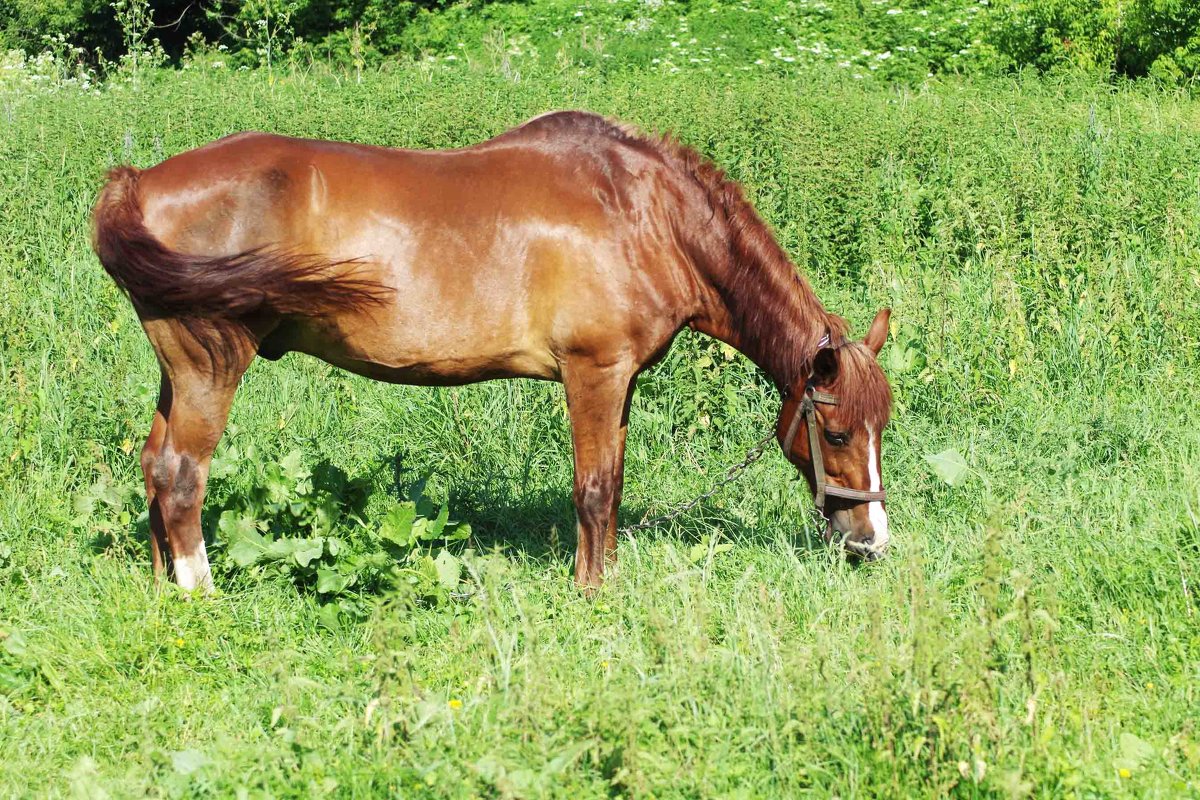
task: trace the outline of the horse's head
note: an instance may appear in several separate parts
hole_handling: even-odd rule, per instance
[[[829,521],[825,536],[842,535],[847,551],[870,560],[880,557],[888,545],[889,536],[880,466],[881,437],[890,413],[891,399],[889,385],[875,358],[886,340],[890,308],[878,312],[863,342],[846,342],[821,349],[815,357],[810,377],[790,389],[777,424],[777,435],[786,456],[801,470],[810,485],[818,511]]]

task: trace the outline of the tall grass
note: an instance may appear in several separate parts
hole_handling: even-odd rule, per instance
[[[1035,81],[931,82],[911,91],[865,86],[851,80],[711,79],[693,74],[537,75],[518,82],[471,71],[422,72],[417,67],[349,82],[335,75],[151,74],[137,87],[0,97],[0,406],[0,785],[3,795],[548,796],[1194,796],[1199,793],[1200,563],[1200,257],[1200,104],[1151,89]],[[218,597],[194,602],[153,588],[135,510],[75,503],[104,474],[118,487],[138,485],[137,455],[152,409],[158,374],[134,315],[90,255],[86,217],[104,168],[126,161],[144,165],[245,127],[410,147],[462,146],[554,107],[584,107],[683,137],[741,180],[821,297],[862,331],[879,305],[894,306],[893,338],[882,355],[898,400],[883,452],[895,550],[885,562],[856,570],[820,545],[809,527],[807,491],[779,456],[764,458],[742,482],[676,525],[620,544],[620,568],[593,602],[572,588],[569,435],[559,386],[519,381],[429,390],[370,383],[298,356],[255,365],[244,380],[221,453],[253,447],[266,459],[297,449],[374,482],[367,515],[420,474],[474,527],[473,598],[436,607],[384,603],[364,622],[329,622],[316,596],[268,573],[227,572]],[[702,338],[686,335],[640,384],[632,415],[624,520],[635,520],[705,490],[772,422],[779,403],[752,365]],[[941,480],[926,457],[952,449],[970,468],[954,487]],[[217,508],[253,480],[250,465],[214,482],[209,503]]]

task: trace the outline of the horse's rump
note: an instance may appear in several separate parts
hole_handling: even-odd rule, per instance
[[[93,246],[104,268],[122,290],[128,294],[141,316],[178,318],[213,358],[228,354],[249,319],[297,314],[322,316],[381,303],[388,291],[377,283],[354,275],[352,261],[336,261],[261,245],[225,256],[205,256],[180,252],[164,245],[145,225],[139,186],[141,172],[125,165],[112,170],[93,210]]]

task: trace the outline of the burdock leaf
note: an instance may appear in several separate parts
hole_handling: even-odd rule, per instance
[[[220,517],[218,528],[228,545],[228,556],[240,567],[246,568],[258,562],[267,551],[268,544],[258,531],[254,519],[232,511],[226,511]]]
[[[957,486],[964,483],[970,471],[970,467],[962,456],[956,449],[950,448],[935,454],[926,454],[925,458],[937,476],[950,486]]]
[[[352,576],[344,574],[335,569],[322,567],[317,570],[317,583],[316,588],[319,594],[336,594],[346,589],[350,582]]]
[[[403,501],[395,504],[385,515],[380,525],[379,533],[380,537],[401,547],[410,547],[416,540],[413,534],[413,524],[416,517],[416,507],[414,501]]]
[[[458,585],[462,566],[458,558],[446,550],[442,550],[434,562],[436,569],[438,581],[442,587],[448,590],[452,590]]]

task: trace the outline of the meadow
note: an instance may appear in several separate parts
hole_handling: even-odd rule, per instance
[[[856,80],[845,71],[721,76],[694,71],[512,72],[416,63],[357,75],[328,70],[153,71],[97,89],[26,87],[0,97],[0,646],[0,795],[90,797],[1179,797],[1200,795],[1200,104],[1184,93],[1077,78],[941,78],[901,87]],[[620,542],[618,569],[594,599],[573,587],[569,437],[561,386],[521,380],[432,390],[370,383],[298,355],[255,364],[245,378],[214,468],[207,522],[219,594],[191,599],[150,579],[138,457],[157,391],[157,367],[131,308],[103,273],[88,246],[88,213],[105,169],[127,161],[140,166],[244,128],[408,147],[450,147],[475,142],[547,109],[583,107],[682,137],[738,178],[822,299],[862,333],[879,306],[893,306],[892,337],[881,357],[897,400],[882,452],[894,547],[886,560],[856,568],[819,542],[807,489],[776,451],[692,514]],[[688,333],[640,381],[632,412],[623,523],[637,522],[707,490],[774,422],[779,398],[742,356]],[[457,541],[416,540],[401,570],[348,568],[345,583],[304,565],[367,564],[390,516],[417,487],[471,530]],[[228,521],[248,520],[265,542],[336,537],[346,549],[271,561],[234,550]],[[454,574],[427,566],[445,551]]]

